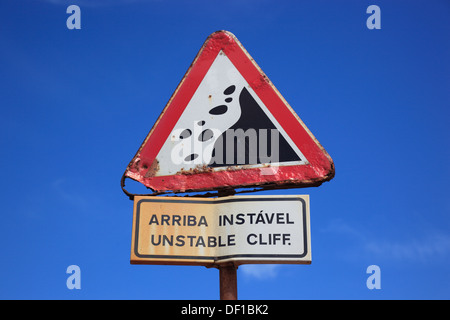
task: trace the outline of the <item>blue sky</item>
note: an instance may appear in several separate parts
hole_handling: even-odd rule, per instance
[[[0,299],[219,299],[218,270],[188,266],[141,266],[129,264],[131,241],[132,203],[121,191],[118,180],[170,97],[207,36],[217,30],[225,29],[233,32],[331,156],[336,166],[336,178],[318,188],[264,192],[259,194],[309,194],[311,202],[312,265],[241,266],[238,270],[239,299],[450,299],[450,204],[448,194],[450,151],[449,130],[450,108],[450,3],[446,1],[276,1],[270,0],[214,1],[111,0],[107,1],[20,0],[0,2],[0,109],[0,141],[2,177],[0,215]],[[81,30],[68,30],[66,7],[75,3],[81,7]],[[81,268],[81,290],[66,288],[66,267],[74,264]],[[372,4],[381,7],[381,30],[368,30],[366,8]],[[366,268],[377,264],[381,271],[381,289],[368,290]]]

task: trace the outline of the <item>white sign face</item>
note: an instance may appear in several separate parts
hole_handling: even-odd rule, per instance
[[[247,263],[300,263],[307,264],[311,262],[309,215],[309,195],[301,196],[235,196],[209,199],[205,198],[135,197],[131,259],[131,263],[152,264],[193,264],[211,266],[231,262],[237,265]]]
[[[173,175],[183,171],[188,171],[203,166],[209,166],[213,171],[224,170],[231,166],[262,167],[270,162],[272,166],[300,165],[308,163],[305,157],[270,112],[251,87],[225,54],[220,51],[174,128],[156,157],[159,163],[159,168],[155,175],[160,176]],[[248,139],[253,139],[249,150],[245,150],[244,136]],[[286,159],[282,159],[279,155],[293,153]],[[254,121],[254,117],[261,118],[261,126]],[[235,138],[241,145],[235,147]],[[227,133],[229,138],[224,141]]]

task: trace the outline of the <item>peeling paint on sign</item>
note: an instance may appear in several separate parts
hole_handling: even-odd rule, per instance
[[[250,56],[233,34],[226,31],[218,31],[209,36],[150,132],[127,168],[122,179],[122,186],[125,192],[124,183],[126,177],[140,182],[156,193],[217,190],[241,188],[282,188],[316,186],[334,177],[334,165],[332,159]]]

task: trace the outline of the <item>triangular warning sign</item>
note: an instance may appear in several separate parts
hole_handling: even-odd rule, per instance
[[[334,177],[334,166],[330,157],[310,132],[236,38],[228,31],[218,31],[208,37],[191,66],[137,153],[126,169],[124,176],[139,181],[156,192],[170,191],[174,192],[216,190],[225,188],[260,187],[266,188],[308,186],[316,186]]]

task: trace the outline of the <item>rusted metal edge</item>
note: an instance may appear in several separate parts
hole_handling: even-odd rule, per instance
[[[133,201],[134,196],[179,196],[180,193],[200,192],[207,192],[203,194],[189,195],[183,195],[183,197],[210,197],[221,196],[223,193],[227,195],[262,191],[266,190],[283,189],[314,187],[320,186],[324,182],[331,180],[335,174],[335,170],[333,160],[307,127],[268,78],[256,62],[232,33],[224,30],[220,30],[209,35],[201,47],[193,61],[182,78],[176,89],[170,98],[165,107],[141,145],[133,158],[128,165],[121,179],[121,187],[124,193]],[[233,187],[227,186],[211,189],[192,189],[161,191],[156,191],[150,187],[145,186],[153,192],[146,194],[134,194],[125,189],[125,179],[128,178],[138,181],[127,175],[131,167],[136,164],[139,160],[140,153],[155,129],[187,77],[203,51],[209,43],[209,39],[215,36],[218,33],[223,33],[234,40],[248,57],[263,77],[264,83],[268,83],[291,112],[297,119],[301,125],[308,134],[323,153],[329,162],[331,168],[326,175],[316,179],[297,181],[291,181],[287,180],[272,182],[263,182],[259,184],[240,185]],[[180,174],[192,174],[203,173],[198,169],[192,172],[180,172]],[[235,188],[244,189],[246,188],[250,190],[236,191]],[[150,169],[154,166],[151,164]]]
[[[125,189],[125,179],[128,178],[134,180],[124,173],[121,179],[121,187],[123,192],[128,196],[130,200],[134,200],[134,196],[160,196],[183,197],[219,197],[245,193],[273,190],[292,189],[297,189],[311,187],[318,187],[323,183],[329,181],[335,177],[334,163],[332,163],[332,168],[329,175],[316,180],[306,180],[301,182],[291,181],[284,181],[270,182],[258,184],[254,184],[247,186],[239,186],[239,188],[229,187],[221,187],[213,189],[186,189],[182,191],[177,190],[173,191],[156,191],[148,187],[146,187],[154,192],[146,194],[134,194]],[[192,192],[198,192],[198,194],[192,195],[185,194]],[[245,189],[243,190],[235,190],[237,189]],[[200,193],[205,192],[207,193]]]

